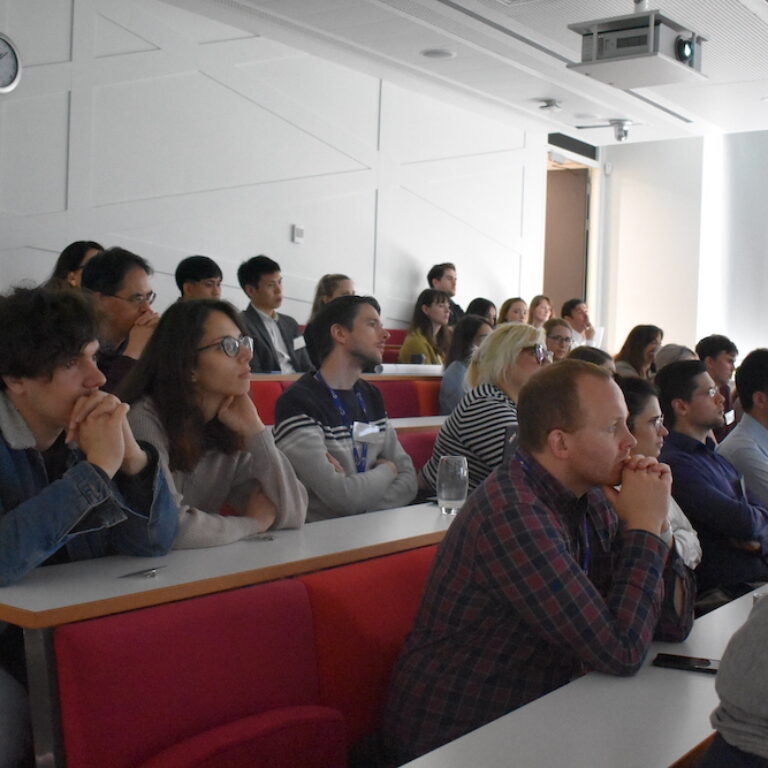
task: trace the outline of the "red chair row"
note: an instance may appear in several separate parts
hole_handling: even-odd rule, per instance
[[[414,617],[436,549],[435,545],[289,579],[59,627],[54,634],[65,756],[69,768],[191,768],[195,766],[210,768],[343,768],[350,753],[360,762],[380,722],[390,670]]]
[[[389,418],[439,415],[439,397],[440,379],[433,380],[411,380],[407,379],[375,381],[375,383],[382,395]],[[252,380],[250,394],[265,424],[273,424],[275,420],[275,407],[278,399],[284,390],[291,386],[292,381],[270,380]]]

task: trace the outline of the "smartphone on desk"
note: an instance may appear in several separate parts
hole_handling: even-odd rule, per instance
[[[703,658],[672,654],[660,653],[654,659],[652,663],[655,666],[701,672],[711,674],[716,674],[719,668],[719,660],[715,660]]]

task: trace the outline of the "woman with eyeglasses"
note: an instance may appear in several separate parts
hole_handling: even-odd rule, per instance
[[[419,474],[420,488],[425,491],[434,492],[440,456],[448,455],[466,456],[468,465],[470,491],[478,486],[503,459],[508,428],[517,426],[517,400],[522,387],[549,359],[541,331],[525,324],[502,324],[495,329],[473,353],[467,376],[472,389],[464,395],[442,426],[436,439],[433,454]]]
[[[635,377],[627,377],[615,376],[616,380],[623,393],[628,411],[627,426],[637,442],[630,452],[658,459],[668,430],[664,427],[659,401],[656,390],[652,384],[646,380]],[[685,565],[693,570],[701,560],[701,547],[696,533],[688,519],[674,499],[670,496],[668,519],[676,550]]]
[[[216,300],[194,300],[174,303],[162,317],[143,354],[119,390],[121,398],[132,405],[128,418],[135,435],[156,447],[172,493],[176,496],[180,517],[175,548],[194,548],[226,544],[273,529],[301,527],[306,517],[307,493],[285,456],[276,447],[249,395],[252,339],[244,334],[239,312],[228,302]],[[236,515],[220,515],[223,506],[236,511]]]
[[[554,362],[558,362],[566,358],[571,349],[573,338],[570,326],[561,318],[552,318],[543,324],[543,329],[545,334],[547,349],[552,353]]]

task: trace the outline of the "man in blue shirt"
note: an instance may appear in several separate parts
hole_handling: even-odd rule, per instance
[[[660,459],[671,467],[673,477],[672,492],[675,499],[696,528],[702,547],[702,560],[696,572],[700,593],[718,587],[730,598],[750,590],[752,583],[768,581],[768,510],[743,492],[738,472],[726,459],[716,453],[710,431],[722,423],[724,399],[702,361],[679,361],[663,368],[656,377],[665,424],[670,432],[664,443]]]
[[[718,445],[718,453],[723,456],[742,474],[748,492],[756,497],[764,506],[768,506],[768,349],[758,349],[753,351],[746,357],[736,373],[737,390],[745,413],[739,423],[722,443]]]

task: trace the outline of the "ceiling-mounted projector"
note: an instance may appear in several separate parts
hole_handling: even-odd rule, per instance
[[[572,69],[619,88],[626,89],[654,86],[672,83],[699,82],[706,77],[701,73],[702,45],[707,39],[673,21],[656,10],[643,12],[573,24],[567,27],[582,36],[582,62],[567,65]]]

